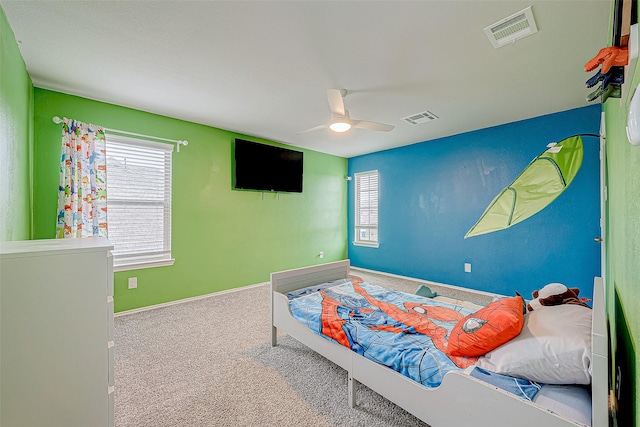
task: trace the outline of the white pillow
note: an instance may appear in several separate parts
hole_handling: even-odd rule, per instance
[[[477,367],[502,374],[548,384],[591,384],[591,329],[592,309],[577,305],[559,305],[542,307],[527,314],[521,333],[510,341],[489,352],[478,360]]]

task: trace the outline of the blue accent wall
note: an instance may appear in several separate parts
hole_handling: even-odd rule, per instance
[[[547,144],[580,133],[599,133],[601,109],[599,104],[357,157],[349,159],[349,174],[378,169],[380,182],[379,221],[379,248],[354,246],[354,181],[349,181],[349,257],[353,266],[511,296],[516,290],[529,299],[532,291],[552,282],[560,282],[570,287],[580,287],[580,296],[591,297],[594,276],[600,275],[600,245],[593,238],[600,235],[599,138],[583,137],[585,150],[582,167],[570,187],[549,206],[530,218],[505,230],[464,239],[464,235],[475,223],[495,196],[516,178],[531,160],[546,149]],[[464,273],[464,265],[468,261],[472,266],[471,273]]]

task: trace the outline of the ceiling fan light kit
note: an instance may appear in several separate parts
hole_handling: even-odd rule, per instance
[[[368,130],[389,132],[395,127],[392,125],[362,120],[351,120],[349,113],[345,108],[343,98],[347,95],[347,90],[343,89],[327,89],[327,96],[332,118],[328,124],[316,126],[298,133],[300,134],[321,129],[328,128],[334,132],[341,133],[348,131],[353,127]]]
[[[332,131],[340,133],[348,131],[351,127],[351,124],[345,121],[337,121],[332,123],[329,127]]]

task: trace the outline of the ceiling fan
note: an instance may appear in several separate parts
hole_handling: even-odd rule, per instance
[[[347,93],[347,89],[327,89],[327,96],[331,113],[331,120],[326,124],[316,126],[298,133],[301,134],[329,127],[333,131],[338,133],[345,132],[352,128],[357,128],[369,130],[390,132],[395,126],[376,122],[360,120],[355,120],[350,118],[348,110],[345,109],[343,99]]]

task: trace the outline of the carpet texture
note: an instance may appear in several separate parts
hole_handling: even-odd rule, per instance
[[[157,309],[115,317],[115,427],[266,426],[428,426],[421,421],[366,387],[358,384],[356,409],[350,409],[347,400],[347,372],[285,335],[279,335],[278,346],[273,348],[270,344],[269,286],[259,286]],[[415,292],[419,283],[353,269],[352,273],[371,283],[409,292]],[[458,298],[475,296],[458,292],[454,295],[446,289],[437,288],[432,290]],[[476,296],[475,301],[484,304],[488,302]]]

